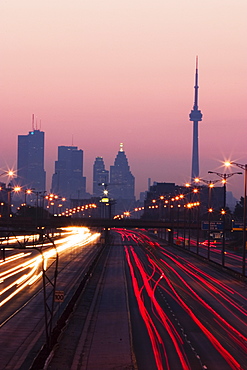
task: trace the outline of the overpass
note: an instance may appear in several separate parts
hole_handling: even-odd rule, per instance
[[[186,228],[195,229],[201,228],[201,224],[196,222],[190,223],[182,221],[167,221],[161,220],[125,218],[123,219],[94,218],[84,218],[76,217],[78,218],[64,217],[51,217],[51,218],[35,220],[30,218],[17,218],[5,219],[0,219],[0,232],[13,230],[27,232],[37,232],[37,230],[58,229],[62,227],[77,226],[83,226],[91,228],[131,228],[150,229],[155,228],[160,229],[164,228],[171,229],[182,229]]]

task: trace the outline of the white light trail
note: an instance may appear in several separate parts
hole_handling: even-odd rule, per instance
[[[67,228],[64,228],[64,237],[58,240],[54,241],[54,245],[51,243],[36,245],[35,249],[41,253],[34,257],[29,257],[33,252],[21,253],[7,257],[4,261],[0,261],[0,265],[1,269],[5,268],[9,264],[17,263],[16,265],[4,271],[0,272],[0,284],[7,284],[0,291],[0,296],[5,296],[1,302],[0,300],[0,307],[10,300],[25,288],[26,286],[31,285],[42,276],[42,259],[44,264],[43,266],[45,271],[49,263],[49,259],[55,257],[58,252],[58,254],[77,246],[82,247],[94,242],[100,237],[100,233],[96,233],[92,234],[88,228],[80,227],[71,227]],[[28,257],[30,258],[26,261],[18,263],[18,260]],[[41,247],[48,247],[46,250],[41,252]],[[14,276],[17,278],[13,280]]]

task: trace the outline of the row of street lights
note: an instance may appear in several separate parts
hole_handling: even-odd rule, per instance
[[[244,198],[243,221],[243,238],[242,269],[242,273],[245,277],[246,255],[246,247],[247,249],[246,240],[246,227],[247,195],[247,164],[243,164],[227,161],[223,163],[226,167],[230,167],[232,165],[241,168],[244,172]],[[222,265],[225,266],[225,229],[226,217],[225,219],[226,213],[226,187],[227,179],[237,174],[242,174],[242,172],[225,173],[221,173],[212,171],[208,171],[209,174],[215,174],[222,179],[223,186],[224,190],[223,207],[222,211],[223,221],[223,227],[222,250]],[[209,182],[209,186],[210,188],[213,182]],[[209,224],[209,234],[210,232],[210,222]],[[210,239],[208,239],[208,243],[210,243]],[[211,203],[211,196],[209,200]],[[212,209],[209,207],[209,211]],[[200,180],[205,182],[205,180]]]
[[[21,191],[21,187],[17,186],[12,187],[10,183],[9,183],[7,187],[0,187],[0,191],[5,191],[7,194],[7,213],[8,217],[12,217],[11,208],[12,198],[11,194],[14,193],[19,193]],[[1,202],[1,205],[5,205],[5,203],[3,202]]]
[[[246,240],[246,223],[247,199],[246,200],[247,194],[247,164],[242,164],[234,162],[228,161],[227,161],[224,163],[226,167],[228,167],[232,165],[242,169],[244,172],[244,200],[243,219],[243,246],[242,265],[242,272],[245,277],[246,254],[246,247],[247,249]]]
[[[243,245],[242,268],[242,274],[245,275],[246,255],[246,249],[247,245],[246,240],[246,225],[247,219],[246,215],[247,207],[247,164],[245,165],[233,162],[225,162],[226,166],[234,165],[244,170],[244,199],[243,222]],[[225,173],[221,173],[212,171],[208,171],[209,174],[214,174],[221,178],[223,186],[223,207],[221,210],[222,219],[223,223],[222,240],[222,265],[225,266],[225,244],[226,222],[226,187],[227,179],[237,174],[242,174],[242,172]],[[220,180],[207,180],[196,178],[194,181],[195,188],[190,193],[190,198],[193,193],[199,194],[199,187],[198,183],[203,182],[207,184],[209,189],[208,196],[208,257],[209,259],[210,243],[210,239],[211,227],[210,225],[211,215],[213,211],[211,201],[211,193],[215,183],[219,182]],[[153,200],[154,205],[150,205],[149,208],[158,208],[158,205],[155,204],[157,200]],[[190,209],[193,202],[189,202],[186,206],[184,203],[184,207]],[[159,199],[160,201],[166,198],[164,196],[160,196]],[[187,183],[185,186],[189,188],[193,185]],[[166,207],[165,203],[169,203],[167,199],[164,203],[164,207]],[[174,201],[176,197],[172,198],[169,199]],[[191,215],[189,211],[189,223]],[[198,212],[198,222],[199,220],[199,210]],[[170,207],[174,207],[171,204]],[[197,240],[197,245],[199,244]],[[199,201],[199,195],[198,196]],[[190,240],[190,234],[189,237]]]
[[[12,217],[11,206],[12,208],[12,193],[16,193],[15,194],[23,192],[24,194],[24,202],[20,206],[24,207],[24,216],[27,216],[26,208],[27,206],[27,196],[34,195],[36,200],[36,220],[38,217],[38,207],[42,210],[46,209],[47,211],[52,210],[52,214],[55,216],[71,216],[76,213],[86,211],[84,210],[92,209],[97,207],[95,203],[83,205],[79,207],[68,209],[70,208],[63,209],[64,205],[66,201],[66,198],[52,193],[48,194],[44,191],[35,191],[35,189],[25,189],[19,186],[13,186],[9,183],[7,187],[0,187],[0,191],[5,191],[7,194],[7,203],[1,202],[0,205],[7,207],[7,217]],[[0,174],[1,175],[6,175],[6,172]],[[20,207],[16,208],[20,210]]]
[[[237,172],[231,173],[225,174],[227,173],[221,173],[212,171],[208,171],[208,173],[213,174],[215,174],[221,178],[222,178],[223,188],[223,208],[221,213],[222,215],[223,221],[223,225],[222,244],[222,266],[226,265],[225,264],[225,235],[226,229],[225,231],[226,215],[226,187],[227,179],[231,177],[236,174],[242,174],[242,172]]]
[[[7,215],[8,217],[12,217],[11,206],[12,208],[12,194],[17,194],[24,193],[24,203],[21,204],[21,206],[26,207],[27,205],[27,196],[30,195],[35,195],[36,199],[36,208],[38,208],[39,206],[39,196],[42,201],[42,205],[40,204],[40,208],[44,208],[44,202],[46,199],[47,203],[47,204],[46,208],[49,209],[52,205],[53,207],[53,214],[54,212],[54,208],[55,204],[57,201],[61,201],[62,203],[66,201],[66,198],[62,197],[57,196],[59,195],[51,194],[45,195],[46,191],[35,191],[35,189],[25,189],[19,186],[12,186],[10,182],[7,187],[0,187],[0,191],[3,191],[7,193]],[[60,207],[64,204],[59,204],[58,207]],[[3,203],[2,201],[1,205],[5,205],[4,201]]]
[[[226,222],[226,187],[227,179],[237,174],[242,174],[242,172],[225,173],[221,173],[213,171],[208,171],[209,174],[214,174],[222,179],[221,181],[223,185],[223,207],[221,211],[223,222],[222,245],[222,266],[226,265],[225,264],[225,244]],[[247,165],[243,165],[238,163],[232,162],[225,162],[225,166],[229,167],[230,165],[234,165],[244,170],[244,202],[243,226],[243,247],[242,270],[242,274],[245,275],[245,267],[246,261],[245,263],[246,247],[246,205],[247,171]],[[208,257],[209,259],[210,243],[210,233],[211,229],[210,222],[210,215],[213,211],[211,207],[211,190],[216,182],[221,180],[213,180],[215,181],[199,179],[195,178],[193,182],[197,183],[201,181],[208,184],[209,189],[208,202]]]
[[[244,172],[244,199],[243,222],[243,250],[242,267],[243,275],[245,275],[246,246],[246,225],[247,221],[246,217],[247,205],[247,164],[242,164],[234,162],[228,161],[224,163],[226,167],[235,166],[242,169]],[[221,212],[223,217],[223,227],[222,250],[222,264],[224,267],[225,261],[225,229],[226,201],[226,187],[227,179],[231,177],[236,174],[242,174],[242,172],[225,173],[221,173],[212,171],[208,171],[209,174],[215,174],[222,179],[223,187],[223,207]],[[210,181],[212,180],[197,179],[193,179],[195,184],[199,183],[200,181],[208,184],[209,191],[208,200],[208,208],[209,226],[208,249],[209,251],[210,241],[210,213],[212,212],[211,203],[211,191],[215,183],[221,180]],[[18,186],[12,187],[10,183],[6,188],[8,200],[7,202],[8,206],[8,215],[11,216],[11,193],[13,192],[17,193],[23,190]],[[52,195],[48,195],[43,197],[48,200],[53,207],[58,196]],[[0,176],[14,177],[14,171],[10,170],[8,171],[3,171]],[[34,191],[31,189],[25,189],[25,206],[26,204],[26,199],[27,195],[33,193],[37,194],[37,199],[39,193]],[[198,192],[198,189],[195,187],[193,190],[194,194]],[[108,191],[105,185],[105,187],[104,194],[109,192]],[[186,184],[186,187],[190,187],[192,184]],[[160,200],[161,201],[165,198],[161,196]],[[62,198],[63,201],[66,198]],[[38,200],[37,202],[37,208],[38,206]]]
[[[223,207],[221,212],[223,221],[222,245],[222,266],[226,265],[225,264],[225,244],[226,222],[226,187],[227,179],[237,174],[241,176],[242,172],[225,173],[221,173],[213,171],[208,171],[209,174],[214,174],[222,179],[223,189]],[[223,164],[227,167],[234,165],[244,170],[244,200],[243,223],[243,245],[242,268],[242,273],[245,277],[246,253],[246,196],[247,190],[246,192],[247,182],[247,164],[243,165],[238,163],[228,161]],[[209,194],[209,209],[208,207],[209,215],[209,221],[208,230],[209,234],[208,241],[208,253],[209,255],[210,239],[210,212],[212,212],[211,205],[211,191]],[[203,180],[198,180],[209,183],[209,189],[213,187],[213,183],[211,181]],[[215,180],[214,183],[215,183],[220,180]]]

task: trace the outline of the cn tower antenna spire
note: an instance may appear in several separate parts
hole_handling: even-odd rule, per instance
[[[193,139],[192,160],[192,166],[191,181],[194,182],[194,179],[199,177],[199,161],[198,140],[198,122],[202,120],[202,114],[200,110],[198,108],[198,88],[199,90],[198,81],[198,56],[196,56],[196,69],[195,73],[194,100],[194,105],[189,116],[191,122],[192,120],[193,124]]]
[[[198,88],[199,90],[198,81],[198,56],[196,56],[196,65],[195,80],[195,84],[194,89],[195,87],[195,92],[194,107],[192,108],[197,109],[198,109]]]
[[[32,131],[36,130],[35,129],[34,124],[34,114],[32,114]]]

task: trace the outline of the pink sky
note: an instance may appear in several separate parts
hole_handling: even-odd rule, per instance
[[[84,174],[87,178],[88,192],[92,191],[92,166],[96,156],[103,156],[107,169],[113,163],[122,141],[133,174],[136,178],[136,195],[147,189],[147,182],[149,177],[154,181],[174,182],[181,185],[191,179],[192,124],[188,117],[193,105],[195,57],[199,56],[199,106],[204,116],[199,128],[200,176],[206,179],[214,179],[214,175],[208,175],[208,170],[224,172],[221,162],[226,158],[242,163],[247,163],[246,133],[247,112],[246,107],[247,85],[247,47],[246,43],[247,25],[246,20],[247,0],[176,0],[172,1],[156,0],[72,0],[9,0],[0,2],[0,117],[1,126],[0,147],[0,168],[16,166],[17,134],[27,134],[31,129],[31,114],[35,114],[46,134],[45,159],[49,190],[58,145],[71,145],[73,135],[73,144],[84,150]],[[230,178],[227,187],[238,199],[243,193],[243,176],[236,176]]]

